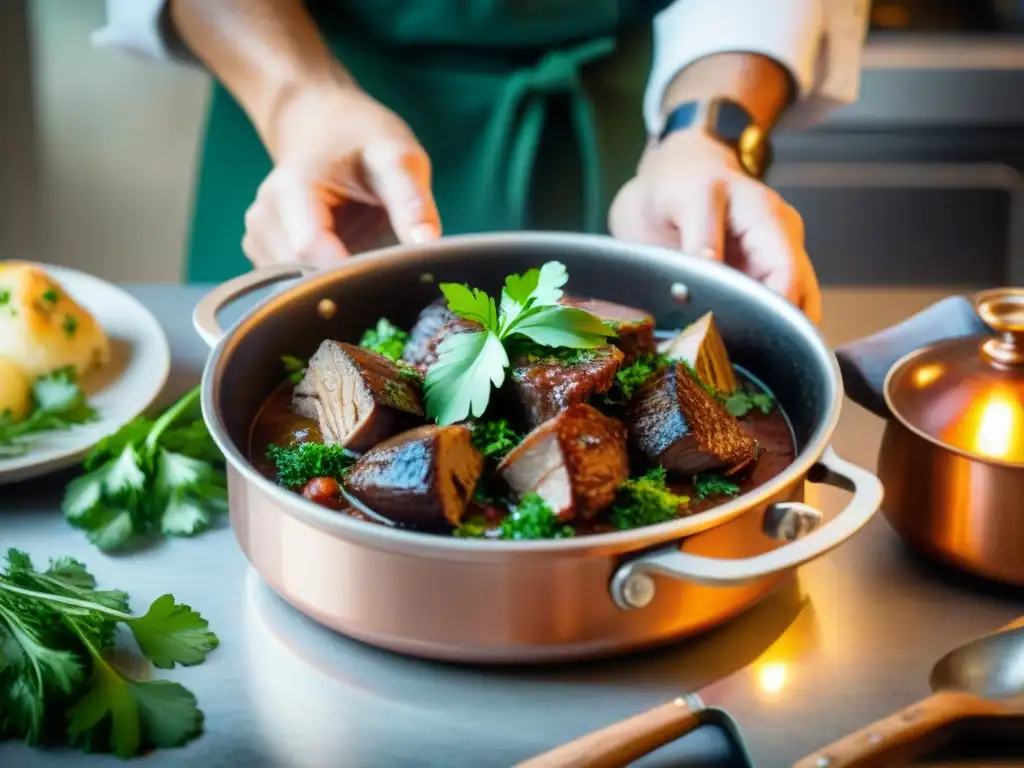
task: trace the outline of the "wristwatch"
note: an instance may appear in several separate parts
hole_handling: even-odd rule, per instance
[[[659,136],[659,143],[673,132],[699,127],[708,135],[733,149],[742,168],[754,178],[763,179],[771,163],[772,149],[768,135],[754,121],[750,113],[740,103],[724,98],[716,98],[707,100],[685,102],[677,106],[667,115],[664,126]]]

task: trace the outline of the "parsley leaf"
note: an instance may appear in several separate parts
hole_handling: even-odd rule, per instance
[[[189,607],[176,603],[172,595],[159,597],[142,617],[131,615],[126,594],[116,590],[97,590],[95,580],[82,563],[66,557],[51,561],[48,570],[37,572],[26,553],[9,549],[6,566],[0,575],[0,737],[16,737],[33,745],[57,735],[63,743],[76,744],[89,751],[111,751],[125,759],[151,746],[176,748],[200,734],[203,720],[194,696],[180,684],[164,680],[135,681],[115,666],[110,657],[118,623],[131,629],[140,653],[159,668],[199,664],[220,643],[204,619]]]
[[[616,374],[615,382],[604,398],[605,403],[609,405],[625,405],[631,400],[633,396],[650,378],[667,364],[666,359],[659,355],[637,357],[631,364],[620,369]]]
[[[190,536],[207,529],[228,509],[222,456],[200,417],[194,416],[200,390],[197,386],[155,420],[139,417],[99,443],[84,460],[86,473],[71,481],[66,488],[61,507],[65,517],[73,526],[85,531],[90,541],[104,551],[122,550],[138,537],[152,534]]]
[[[722,396],[726,408],[730,414],[738,418],[745,416],[751,411],[756,409],[764,414],[770,413],[774,405],[772,396],[764,392],[752,392],[737,388],[735,392]]]
[[[301,382],[305,375],[307,367],[307,363],[299,358],[289,355],[282,355],[281,360],[288,375],[288,380],[293,384],[297,384]]]
[[[567,538],[575,535],[575,528],[561,522],[539,494],[530,493],[523,496],[507,517],[502,520],[500,527],[500,537],[504,539],[518,540]]]
[[[68,429],[72,426],[92,422],[97,414],[89,405],[77,382],[77,377],[73,368],[64,368],[36,379],[32,391],[32,408],[26,417],[16,422],[7,414],[0,414],[0,457],[20,455],[29,450],[30,444],[26,438],[41,433]]]
[[[558,305],[563,286],[568,279],[565,267],[557,262],[548,262],[539,269],[507,277],[500,301],[500,315],[493,299],[480,290],[457,284],[442,284],[441,289],[452,312],[482,326],[480,331],[450,335],[438,346],[439,359],[427,372],[424,389],[427,415],[443,425],[482,416],[489,402],[491,386],[500,387],[505,378],[505,369],[510,365],[507,344],[514,337],[528,339],[543,346],[588,349],[602,345],[616,332],[600,319],[580,309]]]
[[[693,479],[696,499],[701,500],[720,495],[732,496],[738,494],[740,490],[738,485],[720,476],[714,475],[696,475]]]
[[[477,449],[484,457],[499,461],[521,441],[522,437],[513,430],[506,419],[488,421],[481,421],[474,424],[472,431],[472,442]]]
[[[277,480],[280,485],[291,488],[300,488],[315,477],[330,477],[340,481],[355,462],[357,457],[342,446],[311,442],[285,446],[268,446],[267,456],[277,467]]]
[[[672,492],[666,485],[666,470],[662,467],[656,467],[640,477],[629,479],[621,485],[617,497],[610,510],[611,519],[616,528],[623,530],[647,526],[675,519],[681,509],[689,503],[689,498]]]
[[[406,344],[409,338],[408,333],[394,325],[386,318],[380,318],[374,328],[365,331],[358,346],[369,349],[395,361],[401,358]]]

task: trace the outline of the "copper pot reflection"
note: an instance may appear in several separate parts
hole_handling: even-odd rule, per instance
[[[892,367],[885,380],[884,395],[892,417],[885,427],[877,472],[887,491],[882,513],[896,531],[914,547],[974,574],[1011,584],[1024,586],[1024,289],[996,289],[978,294],[973,301],[979,317],[997,335],[946,340],[905,356]]]

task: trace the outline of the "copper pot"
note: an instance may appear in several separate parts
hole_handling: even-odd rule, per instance
[[[296,266],[279,266],[246,274],[215,289],[195,308],[195,328],[214,347],[203,376],[203,413],[212,435],[227,458],[231,523],[244,553],[270,586],[306,615],[346,635],[402,653],[464,662],[522,662],[602,656],[659,644],[707,630],[746,610],[798,567],[836,547],[867,523],[878,508],[883,489],[875,476],[838,458],[829,447],[843,395],[836,361],[815,329],[796,308],[736,270],[667,250],[626,245],[605,237],[527,233],[456,237],[427,245],[380,250],[307,278],[262,302],[225,333],[215,319],[222,306],[259,288],[302,273]],[[333,513],[275,485],[255,471],[246,456],[250,426],[262,401],[282,379],[281,354],[309,355],[324,337],[355,338],[381,315],[408,326],[420,308],[437,297],[436,281],[463,281],[490,291],[499,289],[505,275],[557,258],[569,268],[572,291],[650,309],[664,329],[676,327],[712,308],[737,364],[754,373],[775,393],[791,421],[799,444],[796,461],[770,482],[702,514],[638,530],[552,541],[514,542],[465,540],[383,527]],[[821,513],[801,502],[804,479],[839,485],[855,493],[847,507],[823,525]]]
[[[975,295],[973,302],[981,327],[992,331],[941,341],[905,355],[892,366],[884,380],[884,397],[890,418],[884,430],[877,471],[887,491],[883,514],[895,530],[914,547],[975,574],[1010,584],[1024,585],[1024,289],[995,289]]]

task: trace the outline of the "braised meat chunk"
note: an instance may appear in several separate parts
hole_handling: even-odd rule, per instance
[[[744,432],[740,424],[689,372],[684,362],[664,369],[647,382],[633,400],[630,416],[630,432],[633,443],[648,459],[672,472],[689,474],[722,469],[728,474],[739,470],[755,459],[758,451],[757,442]]]
[[[425,425],[391,438],[365,453],[345,476],[345,488],[357,499],[378,514],[400,524],[424,528],[437,528],[447,525],[458,526],[475,489],[483,468],[483,457],[472,445],[470,429],[460,425],[447,426]]]
[[[658,345],[658,351],[671,360],[681,360],[693,368],[703,380],[719,391],[730,394],[737,390],[737,379],[725,345],[714,321],[713,313],[709,311],[681,331],[675,336]]]
[[[606,416],[588,404],[577,404],[571,406],[529,433],[519,445],[509,453],[499,465],[498,470],[518,498],[535,491],[560,519],[566,521],[576,518],[589,519],[612,502],[620,485],[628,478],[629,472],[625,426],[620,422]]]
[[[594,395],[605,393],[610,389],[623,360],[623,352],[612,345],[589,350],[539,350],[535,353],[518,355],[513,361],[511,385],[517,397],[525,408],[527,421],[531,428],[540,425],[570,406],[585,402]]]
[[[316,420],[324,442],[328,444],[340,444],[356,452],[362,452],[388,437],[423,422],[424,412],[418,383],[404,376],[396,364],[384,356],[351,344],[325,339],[310,360],[304,377],[294,390],[292,404],[297,414]]]
[[[402,356],[402,361],[424,372],[438,359],[438,345],[451,334],[479,330],[480,326],[473,321],[458,316],[448,308],[446,299],[442,298],[430,304],[422,310],[410,333],[410,337]]]
[[[624,365],[628,365],[639,357],[654,354],[656,350],[655,335],[655,318],[650,314],[642,310],[603,300],[572,297],[564,297],[560,300],[561,304],[578,308],[596,316],[615,329],[618,336],[611,341],[625,354]]]

